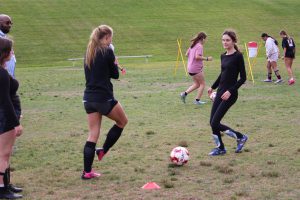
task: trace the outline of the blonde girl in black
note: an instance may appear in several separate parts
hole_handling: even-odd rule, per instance
[[[113,86],[110,79],[119,79],[119,73],[118,68],[113,50],[109,46],[112,42],[113,32],[112,28],[106,25],[100,25],[92,31],[88,44],[84,63],[84,67],[86,83],[83,100],[87,116],[89,131],[89,135],[85,145],[83,153],[84,157],[84,169],[82,175],[82,179],[90,179],[101,175],[92,170],[92,166],[94,158],[96,152],[99,162],[103,157],[117,141],[121,135],[122,132],[127,123],[127,118],[121,105],[114,97],[113,90]],[[102,148],[96,149],[96,144],[99,138],[102,119],[103,115],[116,122],[115,123],[108,133]]]

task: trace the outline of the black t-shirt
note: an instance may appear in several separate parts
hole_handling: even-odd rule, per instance
[[[295,44],[293,39],[292,38],[284,37],[282,40],[282,47],[283,49],[286,48],[285,57],[287,57],[294,56],[295,52]]]
[[[244,60],[242,53],[241,53],[237,51],[236,52],[230,55],[226,55],[226,53],[222,54],[221,57],[221,72],[219,76],[212,86],[212,90],[218,88],[218,94],[220,91],[220,93],[224,92],[228,90],[231,93],[237,93],[238,88],[246,81],[246,74]],[[240,78],[238,81],[238,76],[240,73]]]
[[[95,59],[93,63],[89,68],[85,63],[84,66],[85,75],[86,83],[86,88],[85,88],[83,100],[89,102],[105,102],[109,100],[114,98],[113,91],[113,86],[110,80],[111,78],[115,79],[119,79],[119,73],[117,65],[115,63],[115,56],[111,48],[107,48],[103,54],[101,51],[97,51]]]
[[[14,129],[14,127],[18,126],[20,123],[15,111],[15,109],[19,109],[21,112],[20,102],[18,97],[16,93],[18,89],[19,85],[18,81],[10,76],[7,71],[2,67],[0,65],[0,109],[4,111],[6,120],[5,125],[4,132]]]

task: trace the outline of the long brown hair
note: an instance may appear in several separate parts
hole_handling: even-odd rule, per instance
[[[93,30],[90,36],[89,41],[87,47],[85,61],[86,65],[90,68],[92,64],[93,63],[97,53],[99,51],[104,54],[107,48],[107,46],[106,45],[102,43],[102,39],[106,36],[109,35],[109,36],[113,34],[113,29],[110,27],[106,25],[101,25],[99,26]]]
[[[193,48],[198,42],[203,40],[206,39],[207,36],[206,33],[202,32],[199,32],[191,41],[192,43],[190,47],[191,48]]]
[[[0,66],[2,67],[4,64],[5,60],[9,55],[12,49],[13,42],[12,41],[12,40],[5,38],[0,38]]]
[[[234,30],[225,30],[222,35],[227,35],[231,38],[234,43],[234,49],[239,52],[240,52],[240,51],[237,45],[237,40],[238,42],[237,36]]]

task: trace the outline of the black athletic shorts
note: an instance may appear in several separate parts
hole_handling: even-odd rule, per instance
[[[87,114],[98,112],[103,115],[107,115],[111,112],[114,107],[118,102],[118,101],[114,99],[111,99],[105,102],[84,102],[84,107],[86,111]]]
[[[285,57],[294,59],[295,57],[295,53],[291,51],[287,51],[285,55]]]
[[[189,73],[190,76],[193,76],[197,74],[198,73]]]
[[[5,130],[7,124],[5,123],[7,123],[7,119],[5,115],[5,111],[4,110],[0,108],[0,135],[10,130]],[[16,114],[18,119],[20,119],[21,111],[17,109],[15,109]]]

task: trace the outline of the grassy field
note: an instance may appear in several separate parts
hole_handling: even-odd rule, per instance
[[[193,94],[189,96],[185,105],[179,100],[179,94],[191,84],[190,78],[185,76],[181,65],[176,76],[172,75],[177,54],[176,41],[178,37],[183,38],[185,50],[189,40],[197,32],[203,30],[208,33],[209,39],[205,47],[207,55],[213,55],[215,60],[207,64],[205,70],[207,86],[211,85],[219,73],[219,55],[223,51],[220,41],[220,35],[225,28],[230,27],[236,29],[240,38],[240,44],[252,40],[258,41],[261,32],[267,32],[277,37],[280,29],[284,28],[295,37],[296,44],[300,44],[299,0],[284,1],[253,0],[237,4],[236,1],[157,1],[105,1],[53,0],[2,0],[0,4],[1,12],[11,15],[14,21],[14,28],[11,34],[15,41],[15,49],[18,62],[17,77],[21,84],[20,91],[24,117],[22,123],[25,129],[24,135],[17,141],[16,150],[12,159],[13,175],[13,182],[24,187],[24,199],[176,199],[180,200],[215,199],[299,199],[300,160],[299,133],[300,112],[299,108],[300,94],[299,83],[291,87],[285,83],[281,85],[266,84],[259,81],[265,78],[265,61],[263,49],[254,68],[255,86],[249,81],[240,89],[238,101],[225,117],[224,122],[250,136],[243,154],[234,154],[235,142],[224,136],[224,141],[228,151],[227,155],[215,158],[206,155],[214,146],[208,121],[211,105],[206,95],[203,99],[209,102],[200,107],[193,104]],[[119,141],[100,164],[96,159],[93,167],[104,175],[98,179],[83,182],[80,178],[82,167],[82,150],[88,133],[86,117],[81,101],[84,88],[84,76],[80,61],[74,65],[66,60],[73,57],[82,57],[91,29],[101,23],[110,24],[115,30],[114,42],[118,55],[129,55],[152,54],[148,64],[142,59],[120,59],[127,69],[127,74],[114,83],[116,97],[122,104],[129,118],[129,123]],[[186,142],[192,158],[186,166],[176,168],[169,164],[169,154],[172,148]],[[148,181],[155,181],[163,188],[155,191],[145,191],[140,188]],[[102,124],[102,135],[98,145],[102,145],[106,133],[112,125],[111,121],[105,119]],[[297,57],[294,67],[296,77],[300,77],[300,62]],[[279,61],[280,70],[285,80],[287,76],[283,62]]]
[[[13,181],[25,187],[25,197],[29,199],[296,199],[300,196],[299,184],[300,152],[298,136],[300,113],[299,108],[300,92],[298,86],[289,87],[286,83],[282,85],[266,84],[260,82],[264,77],[263,60],[260,60],[255,72],[256,84],[249,82],[240,89],[239,100],[226,116],[224,122],[239,130],[248,134],[250,139],[243,154],[234,154],[235,142],[227,137],[223,138],[229,153],[223,157],[211,158],[206,154],[214,147],[208,122],[211,103],[199,107],[193,104],[193,95],[189,96],[186,106],[179,100],[179,93],[189,86],[191,81],[180,68],[176,77],[172,75],[174,62],[166,63],[133,64],[127,68],[128,74],[118,81],[114,81],[116,97],[122,103],[129,118],[129,123],[118,143],[101,163],[95,160],[94,168],[104,174],[101,178],[90,181],[79,180],[82,169],[82,149],[88,132],[85,114],[81,103],[84,79],[82,67],[23,68],[18,70],[21,83],[21,93],[24,115],[23,124],[26,130],[23,137],[17,143],[17,150],[12,161],[15,170]],[[187,143],[192,158],[186,166],[175,168],[169,165],[168,157],[172,148],[183,142]],[[214,61],[206,67],[207,84],[210,85],[217,76],[219,61]],[[163,188],[158,191],[144,191],[139,188],[148,181],[155,181]],[[104,136],[112,124],[109,120],[104,120],[100,145],[102,145]],[[299,66],[296,71],[299,77]],[[286,78],[286,73],[282,71]]]
[[[175,0],[142,0],[136,1],[132,0],[112,1],[86,0],[88,1],[76,0],[0,0],[1,12],[10,14],[14,21],[14,27],[12,33],[16,43],[16,54],[18,55],[19,67],[46,66],[59,66],[66,65],[67,58],[82,57],[91,31],[95,27],[103,23],[111,25],[115,31],[114,43],[118,55],[129,55],[152,54],[154,61],[171,61],[176,59],[176,38],[182,38],[185,47],[189,46],[189,41],[198,31],[205,31],[208,35],[208,41],[206,49],[206,53],[217,57],[222,49],[219,43],[221,34],[225,28],[234,28],[238,32],[241,44],[253,40],[258,41],[262,32],[266,32],[279,39],[279,32],[282,28],[295,37],[296,43],[300,44],[300,31],[299,10],[300,2],[296,0],[283,1],[279,0],[250,0],[239,3],[234,0],[221,1],[197,0],[181,1]]]

